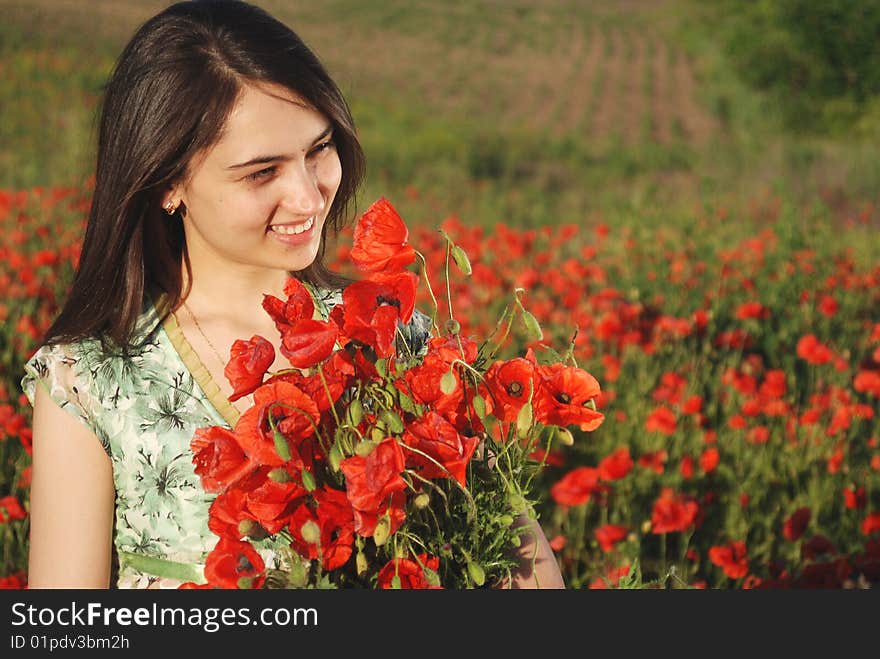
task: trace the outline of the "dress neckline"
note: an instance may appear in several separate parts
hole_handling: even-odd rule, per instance
[[[161,324],[173,348],[207,398],[210,403],[231,429],[234,429],[242,413],[225,397],[220,387],[215,381],[211,374],[189,342],[178,324],[174,315],[169,309],[165,319]],[[311,285],[306,285],[314,304],[313,318],[319,320],[326,320],[329,313],[324,302],[320,300],[318,295]],[[154,318],[159,318],[166,307],[166,293],[161,293],[155,298],[147,293],[155,315]]]
[[[161,325],[173,348],[196,382],[204,393],[210,403],[227,424],[234,429],[241,414],[239,410],[229,402],[207,368],[189,342],[178,324],[175,315],[169,311]],[[165,306],[165,295],[163,292],[154,301],[151,296],[154,314],[160,318]]]

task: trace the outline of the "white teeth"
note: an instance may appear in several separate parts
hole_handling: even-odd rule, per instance
[[[302,233],[311,229],[314,223],[314,218],[311,218],[303,224],[295,225],[271,225],[270,229],[280,234],[287,235],[293,235]]]

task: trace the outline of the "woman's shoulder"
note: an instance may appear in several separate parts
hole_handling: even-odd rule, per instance
[[[84,418],[91,418],[95,411],[91,396],[96,377],[113,363],[126,358],[125,354],[94,335],[70,340],[57,340],[46,342],[35,350],[25,362],[20,382],[22,391],[33,406],[37,383],[44,384],[52,397],[62,407],[76,407]],[[151,299],[145,296],[145,302],[132,334],[132,344],[142,346],[153,335],[158,325],[158,316]]]

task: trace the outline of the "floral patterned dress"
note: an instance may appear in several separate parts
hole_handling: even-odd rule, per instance
[[[112,463],[116,494],[114,538],[114,579],[111,585],[120,588],[174,588],[187,581],[203,583],[204,560],[219,539],[208,529],[208,510],[216,495],[205,492],[194,470],[190,442],[197,427],[216,425],[233,428],[240,412],[227,401],[170,313],[162,323],[157,306],[147,294],[132,343],[137,346],[129,358],[102,352],[99,339],[87,339],[68,344],[43,346],[27,361],[21,387],[33,405],[36,384],[44,385],[56,404],[82,421],[100,440]],[[428,332],[427,316],[417,313],[401,335],[410,346],[424,345]],[[341,301],[341,291],[310,289],[315,300],[316,314],[326,320],[332,307]],[[271,567],[273,556],[270,539],[254,544]]]

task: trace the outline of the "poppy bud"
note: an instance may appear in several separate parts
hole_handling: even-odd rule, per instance
[[[474,562],[468,562],[466,567],[471,578],[477,586],[482,586],[485,582],[485,573],[482,567],[478,564]]]
[[[446,332],[451,335],[456,335],[460,333],[461,328],[460,324],[457,320],[453,319],[446,320],[445,326]]]
[[[238,530],[241,535],[256,540],[262,539],[268,536],[268,532],[257,522],[248,518],[240,521],[238,525]]]
[[[508,500],[514,512],[517,513],[521,512],[527,508],[527,502],[521,494],[517,493],[511,493]]]
[[[303,540],[308,543],[313,544],[317,544],[320,539],[320,529],[314,521],[308,520],[302,526],[300,530]]]
[[[301,478],[303,486],[308,492],[312,492],[316,487],[316,483],[314,477],[311,472],[304,468],[301,472]]]
[[[513,536],[511,539],[511,544],[515,547],[520,547],[521,543],[521,539],[518,535],[517,536]]]
[[[543,337],[543,333],[539,323],[533,314],[527,310],[523,310],[523,322],[530,336],[536,340],[540,341]]]
[[[386,513],[378,521],[373,533],[373,538],[377,547],[385,544],[390,536],[390,527],[391,523],[390,518]]]
[[[468,257],[465,251],[457,245],[453,245],[451,251],[454,262],[463,273],[468,276],[472,274],[472,268]]]
[[[430,503],[430,495],[426,492],[422,492],[417,495],[413,498],[413,503],[416,508],[420,510],[426,508]]]
[[[337,443],[334,443],[329,452],[328,459],[331,467],[334,471],[338,472],[340,468],[340,463],[344,456],[337,441]]]
[[[500,523],[508,527],[512,525],[514,521],[514,518],[508,514],[500,516],[499,521]]]
[[[486,416],[486,403],[485,399],[481,396],[475,395],[472,401],[472,406],[475,412],[480,419],[485,420]]]
[[[567,446],[572,446],[574,443],[574,439],[572,433],[566,428],[560,427],[556,427],[556,438],[562,445]]]
[[[398,434],[403,432],[404,428],[403,422],[395,411],[386,408],[380,415],[386,426],[392,433]]]
[[[457,384],[454,372],[450,370],[443,375],[440,380],[440,389],[443,394],[448,395],[455,391]]]
[[[517,416],[516,426],[518,435],[523,438],[527,435],[533,424],[533,412],[531,402],[526,402],[520,410]]]
[[[291,459],[291,455],[288,442],[285,436],[278,430],[274,428],[273,433],[274,446],[277,454],[285,462]]]
[[[351,425],[357,426],[362,422],[364,411],[363,406],[360,400],[355,398],[350,403],[347,411],[348,419]]]
[[[369,440],[362,440],[355,445],[355,452],[358,456],[365,457],[372,453],[376,446],[376,442]]]
[[[286,469],[282,468],[276,468],[269,471],[267,475],[269,479],[275,482],[280,483],[286,483],[291,480],[290,475]]]
[[[641,530],[643,534],[647,534],[651,531],[652,525],[650,520],[645,520],[641,526]]]
[[[356,568],[358,576],[363,576],[367,571],[369,566],[368,561],[365,555],[359,550],[356,555]]]

